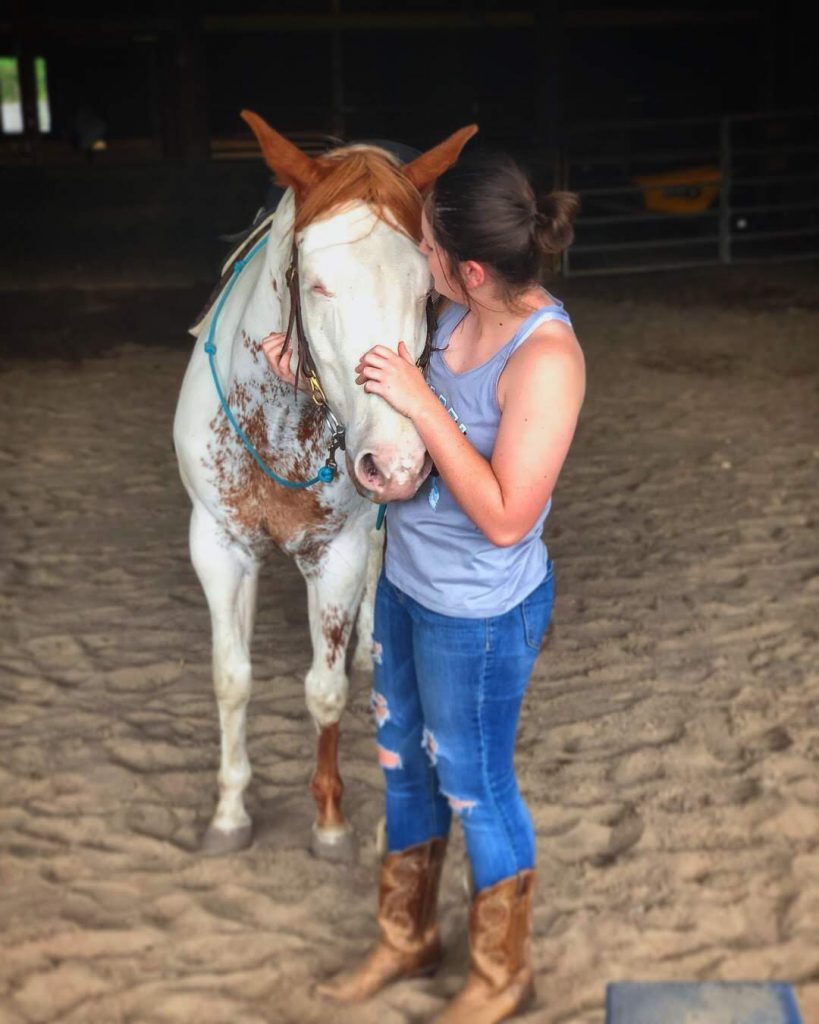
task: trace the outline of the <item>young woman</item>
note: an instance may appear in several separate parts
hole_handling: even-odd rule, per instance
[[[471,968],[467,984],[437,1021],[481,1024],[503,1020],[529,1003],[534,991],[529,942],[535,871],[535,839],[531,818],[517,787],[513,759],[518,715],[531,670],[550,618],[555,591],[552,566],[541,535],[557,479],[571,444],[584,395],[584,359],[564,307],[538,284],[544,262],[572,242],[576,197],[554,192],[538,203],[527,178],[510,158],[465,159],[439,177],[423,211],[421,250],[428,258],[434,289],[450,303],[440,315],[426,379],[402,343],[396,352],[378,345],[361,356],[356,382],[414,421],[436,469],[413,499],[388,506],[385,560],[375,606],[373,707],[378,727],[379,758],[385,774],[388,852],[381,873],[378,920],[381,934],[376,947],[358,968],[318,989],[339,1003],[362,1000],[397,978],[432,972],[442,959],[436,915],[437,891],[453,811],[461,819],[476,891],[470,915]],[[265,347],[271,366],[282,376],[288,374],[275,340]]]

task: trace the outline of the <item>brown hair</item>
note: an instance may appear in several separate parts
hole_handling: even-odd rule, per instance
[[[579,198],[573,193],[556,191],[536,197],[530,181],[515,161],[505,154],[485,154],[461,160],[438,178],[425,207],[435,241],[449,259],[452,274],[465,291],[458,264],[469,259],[489,266],[498,280],[504,299],[512,305],[520,292],[537,281],[547,261],[570,245],[574,236],[573,222],[579,207]]]
[[[326,216],[339,207],[354,201],[362,201],[368,204],[382,220],[391,215],[403,231],[416,241],[420,239],[421,195],[391,157],[373,148],[346,148],[316,159],[322,176],[320,182],[308,192],[297,208],[294,230],[301,230],[309,224]]]

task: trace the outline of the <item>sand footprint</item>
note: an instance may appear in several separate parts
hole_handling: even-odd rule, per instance
[[[644,832],[644,821],[632,805],[617,805],[619,806],[587,811],[585,817],[570,830],[559,837],[549,846],[549,851],[558,861],[568,864],[587,861],[597,866],[604,866],[612,863],[619,857],[638,843]]]

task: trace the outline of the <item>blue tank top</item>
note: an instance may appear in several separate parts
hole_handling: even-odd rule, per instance
[[[460,508],[441,477],[430,477],[411,500],[391,503],[387,511],[386,576],[394,585],[431,611],[462,618],[480,618],[503,614],[530,594],[545,578],[549,555],[540,535],[552,501],[548,503],[529,533],[512,547],[499,547],[490,542]],[[444,351],[456,326],[466,314],[465,306],[450,305],[440,317],[427,374],[428,383],[459,428],[484,458],[491,459],[502,414],[497,401],[497,384],[509,358],[539,325],[550,319],[571,323],[560,301],[533,312],[519,327],[510,341],[484,364],[462,373],[454,373],[444,362]]]

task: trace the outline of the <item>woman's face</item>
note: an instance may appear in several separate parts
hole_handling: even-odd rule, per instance
[[[423,210],[421,224],[422,237],[419,247],[421,252],[427,259],[435,290],[440,294],[457,302],[463,302],[464,294],[451,271],[448,258],[440,249],[435,240],[425,211]]]

